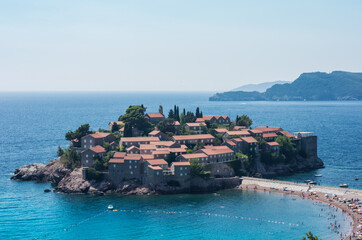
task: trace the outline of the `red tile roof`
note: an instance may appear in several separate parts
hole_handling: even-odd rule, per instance
[[[148,117],[147,116],[150,118],[164,118],[164,115],[160,113],[148,113],[144,116]]]
[[[198,127],[205,126],[205,124],[201,122],[202,123],[195,122],[191,122],[193,123],[185,123],[185,125],[187,125],[189,127]]]
[[[279,146],[279,143],[275,142],[268,142],[266,143],[270,146]]]
[[[222,146],[224,147],[227,147],[225,148],[210,148],[202,149],[198,150],[201,151],[210,156],[211,155],[217,155],[224,154],[233,153],[235,152],[226,146]],[[217,146],[217,147],[221,147],[221,146]]]
[[[285,136],[290,138],[294,138],[295,136],[287,131],[280,131],[280,133],[281,133]]]
[[[180,126],[180,122],[179,121],[175,121],[174,124],[176,126]]]
[[[164,154],[170,154],[170,151],[168,149],[164,149],[160,148],[152,152],[153,155]]]
[[[167,165],[168,163],[163,159],[155,159],[151,160],[147,160],[146,162],[150,164],[151,165]]]
[[[139,154],[127,154],[124,159],[125,160],[142,160],[142,156]]]
[[[156,130],[151,131],[148,135],[151,136],[156,135],[160,133],[160,131]]]
[[[218,133],[224,133],[229,131],[225,128],[217,128],[219,129],[214,129],[214,131],[216,131]]]
[[[111,158],[109,161],[109,163],[124,163],[124,159],[116,158]]]
[[[200,122],[204,122],[206,121],[202,118],[197,118],[195,122],[202,123]]]
[[[256,126],[256,129],[262,131],[263,133],[274,132],[282,131],[283,129],[279,127],[268,127],[268,126],[266,127],[262,126],[258,126],[257,128]]]
[[[257,143],[258,141],[253,137],[242,137],[241,139],[246,142],[249,143]]]
[[[246,126],[234,126],[234,130],[238,130],[247,129]]]
[[[161,140],[157,137],[122,137],[121,140],[123,142],[156,142]]]
[[[112,134],[108,133],[102,132],[96,132],[92,134],[89,134],[94,138],[104,138]]]
[[[105,148],[101,147],[103,146],[98,145],[97,146],[90,148],[90,150],[96,153],[102,153],[106,152]]]
[[[126,153],[127,152],[115,152],[115,155],[114,153],[113,158],[118,158],[123,159],[125,157]]]
[[[227,131],[228,135],[230,136],[234,135],[241,136],[247,136],[251,134],[247,131],[249,130],[240,130],[238,131]]]
[[[140,145],[139,149],[142,150],[155,150],[156,148],[156,144],[155,146],[152,142],[152,144],[140,144]]]
[[[147,167],[153,170],[161,170],[163,169],[159,166],[154,166],[150,165]]]
[[[277,134],[275,133],[265,133],[261,136],[264,138],[272,138],[277,137]]]
[[[139,148],[135,146],[132,146],[126,149],[128,151],[134,150],[134,149],[139,151],[140,149]]]
[[[177,135],[173,136],[173,139],[177,141],[184,140],[193,140],[210,139],[214,139],[214,137],[210,134],[199,134],[197,135]]]
[[[190,162],[173,162],[171,163],[175,166],[190,166]]]
[[[263,131],[258,129],[251,129],[248,131],[254,134],[259,134],[263,133]]]
[[[227,140],[229,141],[226,141],[226,143],[232,146],[236,146],[236,143],[231,140]]]
[[[194,153],[190,154],[183,154],[182,156],[186,159],[191,160],[189,159],[200,158],[205,158],[208,156],[204,153]]]
[[[141,157],[145,160],[147,160],[154,159],[154,155],[150,154],[141,154]]]

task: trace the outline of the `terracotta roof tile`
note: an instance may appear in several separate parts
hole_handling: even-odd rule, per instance
[[[266,143],[270,146],[279,146],[279,143],[275,142],[268,142]]]
[[[122,137],[121,140],[123,142],[156,142],[161,140],[157,137]]]
[[[175,166],[190,166],[190,162],[173,162],[171,163]]]
[[[173,139],[177,140],[175,141],[186,140],[193,140],[210,139],[214,139],[214,137],[210,134],[199,134],[195,135],[177,135],[173,136]]]
[[[109,163],[124,163],[124,159],[115,158],[111,158],[109,161]]]
[[[102,153],[106,152],[105,148],[101,147],[103,146],[98,145],[97,146],[90,148],[90,150],[96,153]]]
[[[253,137],[242,137],[241,139],[246,142],[249,143],[257,143],[258,141]]]
[[[114,153],[113,158],[119,158],[123,159],[125,157],[126,153],[127,152],[115,152],[115,155]]]
[[[148,113],[144,116],[148,117],[147,116],[150,118],[164,118],[164,115],[160,113]]]

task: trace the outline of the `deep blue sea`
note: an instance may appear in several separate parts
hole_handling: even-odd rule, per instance
[[[288,131],[309,131],[318,135],[318,151],[320,158],[324,161],[326,168],[285,178],[292,181],[308,179],[313,179],[316,173],[323,174],[323,178],[315,179],[322,184],[333,186],[346,182],[352,188],[362,188],[362,102],[209,102],[208,98],[212,93],[142,93],[138,92],[80,93],[0,93],[0,239],[101,239],[280,239],[299,239],[309,229],[324,239],[338,239],[337,235],[329,230],[328,226],[331,221],[327,216],[333,213],[341,224],[343,229],[347,229],[349,224],[341,213],[321,204],[284,195],[253,192],[229,191],[220,191],[220,196],[212,194],[195,195],[147,196],[140,197],[134,196],[122,197],[117,195],[97,197],[48,193],[42,191],[50,185],[30,182],[15,182],[9,180],[14,169],[22,165],[37,162],[45,163],[55,157],[58,145],[65,147],[69,144],[64,139],[65,132],[76,129],[80,124],[89,123],[92,129],[106,128],[109,121],[116,120],[129,105],[144,104],[150,112],[158,111],[158,106],[162,104],[165,112],[176,104],[193,112],[198,105],[205,115],[211,114],[227,115],[234,119],[236,115],[248,114],[253,120],[254,125],[279,126]],[[104,212],[106,207],[110,202],[118,209],[133,210],[133,212]],[[220,216],[194,214],[199,212],[226,215]],[[248,217],[247,220],[227,216]],[[361,181],[354,181],[355,176],[359,176]],[[170,210],[178,213],[167,214]],[[282,223],[272,223],[267,221],[276,221]]]

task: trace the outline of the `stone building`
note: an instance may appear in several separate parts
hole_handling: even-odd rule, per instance
[[[101,132],[96,132],[92,134],[89,134],[81,138],[81,148],[84,149],[88,149],[93,147],[97,145],[101,145],[101,146],[105,143],[103,142],[108,142],[110,143],[114,141],[116,141],[116,137],[113,134]]]
[[[106,149],[99,145],[96,146],[88,149],[83,150],[81,153],[81,166],[84,167],[93,167],[94,165],[94,158],[98,156],[102,158],[102,157],[106,155]]]

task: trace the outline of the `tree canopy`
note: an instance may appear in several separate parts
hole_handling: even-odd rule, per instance
[[[175,121],[176,120],[172,119],[167,118],[169,119],[164,119],[157,124],[157,129],[162,132],[164,133],[168,132],[175,133]]]
[[[132,128],[137,128],[137,129],[145,132],[146,133],[150,132],[152,129],[152,124],[146,119],[145,118],[145,113],[146,109],[147,108],[142,105],[136,105],[128,107],[125,114],[119,117],[119,121],[123,121],[125,124],[125,132],[126,130],[126,126],[132,130]]]
[[[78,139],[79,141],[81,138],[81,137],[85,136],[90,133],[92,133],[89,131],[90,125],[88,124],[82,124],[77,130],[73,132],[74,131],[68,131],[65,135],[66,140]]]
[[[236,117],[236,121],[235,122],[237,126],[246,126],[248,129],[252,124],[253,122],[251,118],[248,116],[244,114],[243,115],[239,117],[239,116]]]
[[[306,239],[311,240],[323,240],[319,238],[318,237],[313,235],[313,233],[309,231],[310,232],[306,233],[306,237],[303,237],[302,240],[308,240]]]
[[[292,142],[291,139],[285,136],[280,135],[280,136],[277,137],[276,142],[278,142],[280,146],[280,153],[285,155],[285,156],[288,161],[295,157],[295,156],[297,153],[295,145],[296,144]]]

